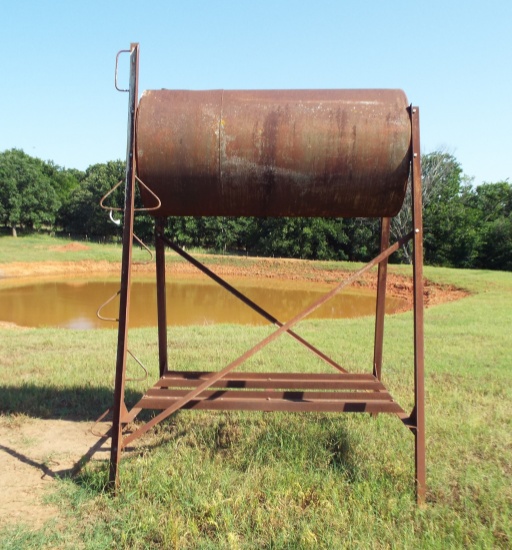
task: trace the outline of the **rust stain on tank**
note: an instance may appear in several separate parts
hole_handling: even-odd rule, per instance
[[[138,176],[162,199],[162,207],[155,215],[204,215],[368,217],[392,216],[398,212],[402,204],[408,179],[411,127],[407,98],[401,90],[338,90],[182,91],[160,90],[145,92],[140,101],[137,120],[137,156]],[[152,201],[142,189],[143,200]]]

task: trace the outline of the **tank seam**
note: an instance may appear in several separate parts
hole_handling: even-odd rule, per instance
[[[221,90],[221,97],[220,114],[219,119],[218,142],[218,174],[220,187],[222,192],[223,191],[222,186],[222,175],[221,158],[222,136],[221,138],[222,127],[223,105],[223,100],[224,90]]]

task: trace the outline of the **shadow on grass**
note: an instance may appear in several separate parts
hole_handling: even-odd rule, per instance
[[[30,417],[46,419],[66,419],[71,420],[94,421],[107,409],[113,405],[113,390],[105,387],[80,387],[58,388],[50,386],[42,386],[31,384],[25,384],[14,386],[1,386],[0,391],[0,414],[23,414]],[[127,389],[125,395],[127,404],[135,403],[140,397],[140,393]]]
[[[348,483],[356,481],[359,476],[359,468],[353,452],[351,435],[343,414],[333,421],[333,417],[306,413],[229,413],[198,411],[178,411],[173,417],[172,424],[152,431],[152,436],[145,438],[143,445],[125,449],[132,457],[159,447],[178,444],[198,448],[213,460],[220,459],[240,471],[247,472],[254,468],[264,468],[270,464],[295,470],[315,470],[330,469],[341,475]],[[62,388],[24,384],[19,386],[5,386],[0,389],[0,412],[10,414],[22,414],[33,418],[81,421],[94,421],[113,404],[113,391],[106,387],[76,387]],[[110,447],[109,434],[102,430],[105,435],[98,435],[98,440],[73,466],[65,471],[56,471],[49,465],[30,463],[33,467],[40,469],[43,476],[72,478],[75,484],[96,491],[104,491],[108,477],[108,464],[102,463],[92,469],[83,469],[98,451],[105,451]],[[15,449],[11,449],[3,445],[0,450],[27,464],[32,460]],[[140,393],[126,389],[126,401],[128,408],[138,401]],[[151,411],[144,411],[147,415],[152,417]],[[143,413],[137,420],[145,420]]]
[[[330,455],[329,467],[336,471],[345,475],[348,482],[352,482],[356,481],[359,472],[359,468],[354,458],[354,452],[350,443],[350,435],[348,431],[343,428],[337,437],[329,437],[324,444]]]
[[[311,416],[305,426],[293,420],[292,416],[309,417],[308,413],[283,414],[279,413],[200,411],[178,411],[173,417],[172,425],[161,424],[140,447],[128,449],[127,462],[122,462],[120,478],[132,488],[145,469],[168,472],[164,475],[179,475],[168,471],[166,465],[169,457],[178,456],[177,461],[187,462],[194,456],[208,467],[222,465],[226,472],[238,472],[237,476],[246,476],[249,484],[251,478],[270,475],[273,480],[269,481],[270,485],[284,479],[311,480],[326,475],[326,479],[334,479],[346,485],[358,482],[361,477],[361,469],[355,454],[352,438],[343,418],[329,419],[324,423],[317,415]],[[104,492],[108,484],[109,468],[106,462],[96,464],[94,468],[84,468],[73,476],[75,486],[97,493]],[[139,456],[144,456],[144,463],[128,462]],[[315,429],[314,423],[322,424],[322,430]],[[189,485],[194,486],[195,481],[191,480]],[[267,423],[266,418],[275,418]],[[179,465],[175,471],[181,471]]]
[[[35,460],[27,455],[13,448],[0,444],[0,451],[4,452],[22,463],[41,471],[41,479],[50,478],[55,479],[68,477],[72,478],[78,475],[86,464],[92,459],[97,452],[107,450],[106,442],[109,440],[109,434],[99,437],[98,441],[82,456],[70,468],[58,469],[59,462],[49,464]]]
[[[181,445],[199,449],[213,460],[220,460],[238,471],[247,472],[255,468],[264,468],[273,464],[279,469],[285,465],[293,469],[312,471],[331,470],[343,476],[346,482],[353,482],[360,476],[360,470],[353,448],[353,438],[344,415],[336,415],[317,413],[297,413],[242,411],[228,411],[206,414],[206,411],[183,412],[175,416],[174,438],[181,441]]]
[[[32,467],[40,470],[42,474],[41,479],[44,479],[45,477],[56,478],[59,474],[51,469],[47,464],[43,462],[39,462],[20,452],[10,447],[0,444],[0,451],[4,452],[17,460],[22,463],[28,465]],[[64,475],[69,472],[67,469],[64,473]]]

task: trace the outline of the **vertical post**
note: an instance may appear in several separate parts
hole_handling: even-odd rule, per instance
[[[138,94],[138,56],[139,48],[138,44],[130,44],[130,77],[127,140],[125,195],[122,258],[118,337],[113,414],[112,437],[109,473],[109,485],[115,488],[118,484],[118,468],[121,456],[122,446],[122,413],[125,409],[124,396],[129,316],[132,254],[135,175],[135,116]]]
[[[419,505],[425,503],[426,485],[425,415],[424,410],[425,393],[424,388],[424,319],[423,296],[423,240],[422,207],[421,165],[420,152],[419,113],[419,107],[411,107],[412,139],[412,168],[413,228],[414,232],[413,245],[413,274],[414,296],[414,377],[415,403],[411,419],[414,427],[415,447],[416,498]]]
[[[166,218],[157,218],[155,225],[155,240],[156,262],[157,305],[158,317],[158,334],[159,356],[159,361],[160,377],[168,370],[167,337],[166,297],[165,253],[165,244],[163,238]]]
[[[379,263],[378,268],[377,298],[376,305],[375,335],[374,344],[374,357],[373,374],[377,379],[381,380],[381,375],[383,351],[384,322],[385,316],[385,309],[386,287],[387,275],[388,257],[387,257]],[[380,252],[384,251],[389,247],[390,233],[390,217],[381,218],[381,231]]]

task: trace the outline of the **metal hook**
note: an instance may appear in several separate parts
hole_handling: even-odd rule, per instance
[[[96,313],[97,318],[103,321],[119,322],[119,318],[110,318],[102,316],[101,313],[102,309],[105,307],[115,299],[119,295],[121,291],[119,289],[118,291],[102,304],[99,307]]]
[[[152,261],[153,259],[153,254],[152,252],[144,242],[134,233],[133,234],[133,238],[149,253],[150,257],[150,259],[146,262],[142,262],[144,263],[148,263]]]
[[[116,57],[115,70],[115,88],[120,92],[128,92],[131,90],[127,89],[122,89],[118,87],[118,64],[119,56],[123,53],[131,53],[131,51],[129,50],[121,50],[117,53]]]
[[[96,314],[99,319],[104,321],[119,322],[119,319],[115,318],[108,318],[101,315],[101,310],[116,298],[120,294],[120,290],[119,290],[100,306],[97,311]],[[143,377],[137,378],[126,378],[126,381],[145,381],[148,377],[148,371],[141,361],[136,357],[134,353],[127,349],[127,353],[136,361],[145,373]],[[95,422],[98,422],[106,415],[108,411],[107,411]]]
[[[114,210],[110,209],[109,216],[110,220],[117,226],[120,226],[121,224],[121,220],[115,219],[113,217],[113,211]]]
[[[148,376],[148,371],[146,367],[143,364],[134,354],[134,353],[127,349],[127,353],[136,361],[143,370],[145,374],[143,377],[139,378],[128,378],[124,379],[127,381],[138,382],[147,380]]]
[[[157,195],[138,177],[136,176],[137,181],[148,193],[154,197],[157,202],[156,206],[139,208],[134,208],[134,212],[149,212],[157,210],[161,207],[161,201]],[[113,212],[120,212],[125,210],[123,208],[117,207],[105,206],[104,202],[118,187],[124,183],[124,180],[121,180],[101,198],[99,203],[101,208],[105,210],[110,210]]]
[[[106,206],[104,204],[105,199],[111,195],[120,185],[124,183],[124,182],[125,181],[121,180],[101,198],[99,204],[102,209],[106,210],[110,210],[111,212],[116,211],[116,212],[121,211],[124,209],[116,207]]]
[[[135,208],[134,211],[137,212],[149,212],[157,210],[161,207],[161,201],[159,197],[137,176],[135,176],[137,181],[138,182],[140,186],[144,187],[145,190],[156,199],[158,205],[151,207],[139,208]]]

